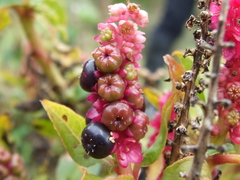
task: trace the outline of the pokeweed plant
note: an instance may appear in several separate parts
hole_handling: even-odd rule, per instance
[[[138,82],[138,62],[142,57],[141,52],[144,47],[141,43],[145,42],[144,33],[138,30],[138,26],[145,27],[148,20],[147,12],[143,10],[136,4],[127,1],[127,5],[122,3],[109,6],[110,16],[105,23],[101,23],[97,26],[101,33],[93,39],[101,44],[92,53],[92,58],[85,63],[79,79],[81,88],[90,93],[87,99],[93,104],[86,114],[86,118],[81,117],[65,106],[46,100],[41,101],[63,142],[72,158],[81,166],[88,167],[97,163],[101,163],[111,167],[112,171],[119,175],[116,179],[138,179],[140,172],[145,173],[146,179],[181,179],[185,178],[189,180],[208,179],[219,179],[221,170],[225,171],[229,170],[227,165],[225,169],[217,169],[216,166],[221,164],[232,163],[240,164],[239,157],[240,132],[239,117],[239,78],[238,74],[239,54],[238,50],[239,36],[240,3],[236,0],[213,1],[209,0],[198,0],[198,8],[203,9],[196,19],[192,14],[186,24],[186,28],[190,30],[197,26],[193,33],[196,47],[192,49],[187,49],[184,54],[178,52],[172,53],[179,58],[180,64],[170,55],[164,56],[164,60],[168,67],[170,79],[173,86],[171,92],[158,97],[159,111],[154,119],[150,123],[148,117],[144,112],[145,106],[143,93]],[[140,141],[146,134],[149,123],[155,128],[154,134],[150,137],[149,148],[143,152]],[[103,178],[89,174],[85,169],[83,179],[101,179]],[[222,54],[225,61],[224,66],[220,68]],[[225,179],[232,178],[226,174],[222,174]],[[210,63],[212,69],[209,73]]]

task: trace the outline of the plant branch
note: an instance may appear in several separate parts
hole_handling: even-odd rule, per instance
[[[222,7],[221,12],[219,18],[218,30],[217,37],[215,45],[215,50],[214,54],[211,79],[209,85],[209,91],[208,98],[205,110],[204,112],[205,118],[204,118],[202,126],[200,130],[200,136],[198,141],[192,166],[190,171],[187,177],[187,180],[199,180],[203,163],[205,159],[205,155],[210,138],[210,134],[212,127],[212,122],[214,118],[214,111],[216,108],[217,95],[218,79],[218,75],[220,68],[220,62],[222,51],[222,44],[224,35],[226,16],[228,9],[228,0],[223,0],[222,3]]]
[[[53,86],[57,86],[58,88],[58,92],[61,93],[61,90],[65,89],[66,84],[61,74],[55,65],[50,58],[47,51],[46,51],[42,45],[41,40],[38,36],[36,31],[34,27],[34,13],[35,13],[33,8],[26,6],[22,7],[15,7],[13,8],[17,13],[19,17],[22,26],[28,40],[31,46],[33,59],[34,58],[50,81]]]
[[[187,128],[189,124],[189,118],[188,118],[190,106],[190,100],[196,96],[195,89],[196,89],[196,85],[195,85],[198,75],[200,71],[201,65],[204,59],[203,60],[204,53],[204,49],[202,46],[203,42],[206,42],[207,37],[209,36],[208,33],[209,15],[206,11],[202,11],[199,16],[201,20],[201,21],[196,20],[195,16],[190,16],[189,20],[186,23],[186,27],[190,30],[193,26],[195,24],[200,26],[199,32],[201,33],[200,37],[196,36],[195,40],[196,42],[196,49],[192,52],[193,58],[193,65],[191,71],[191,77],[189,81],[185,82],[185,95],[182,104],[184,108],[183,108],[178,116],[178,122],[176,128],[175,138],[173,141],[172,150],[170,158],[166,164],[170,165],[179,159],[182,153],[181,151],[181,147],[184,143],[184,138],[186,135],[186,133],[179,133],[178,129],[180,129],[185,128],[187,132]],[[208,6],[205,7],[209,7],[209,4]]]

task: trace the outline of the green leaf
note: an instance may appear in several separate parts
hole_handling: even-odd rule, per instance
[[[83,169],[83,178],[82,176],[81,180],[101,180],[104,178],[91,174],[89,174],[86,169]]]
[[[183,56],[184,54],[183,53],[178,51],[174,51],[172,54],[172,55],[177,57],[181,65],[184,67],[185,71],[190,70],[192,69],[193,61],[194,60],[190,57],[189,56],[185,58]]]
[[[168,180],[172,179],[177,180],[183,180],[183,178],[179,176],[179,173],[188,173],[188,172],[191,168],[193,160],[193,157],[187,157],[183,159],[182,159],[167,167],[164,171],[162,178],[162,180]],[[201,176],[200,174],[201,178],[199,179],[203,180],[207,180],[212,179],[210,170],[208,164],[205,162],[204,162],[202,167]]]
[[[33,120],[32,123],[33,126],[38,133],[44,136],[49,137],[56,137],[58,136],[55,130],[54,130],[52,122],[47,119],[35,119],[37,120]]]
[[[0,8],[10,7],[11,6],[22,5],[23,3],[23,1],[21,0],[0,0]]]
[[[79,169],[78,165],[73,161],[71,159],[68,155],[63,155],[65,156],[61,156],[59,159],[56,170],[56,179],[59,180],[73,180],[80,179],[82,176],[82,174],[80,170]]]
[[[42,0],[39,2],[37,1],[33,3],[33,2],[30,4],[34,5],[35,8],[38,13],[38,15],[40,15],[48,21],[50,25],[58,31],[64,40],[67,40],[67,34],[66,27],[67,23],[66,10],[62,2],[58,0]]]
[[[170,118],[172,112],[172,108],[175,103],[178,102],[183,95],[183,92],[177,91],[179,92],[176,92],[170,96],[164,105],[162,109],[161,123],[161,127],[160,128],[159,133],[153,145],[149,148],[143,154],[144,160],[143,158],[142,166],[148,166],[157,160],[157,159],[162,152],[165,146],[166,141],[168,132],[167,125],[168,122]]]
[[[230,154],[231,153],[235,153],[234,146],[234,145],[230,143],[227,143],[222,145],[225,149],[226,151],[223,152],[225,153]],[[216,154],[221,154],[222,152],[220,152],[215,149],[208,149],[207,152],[207,156],[212,156]]]
[[[81,144],[80,137],[81,134],[85,126],[86,126],[85,119],[77,114],[69,108],[60,104],[46,100],[42,100],[41,102],[49,117],[53,124],[55,129],[60,137],[63,143],[70,155],[76,163],[80,164],[79,165],[87,167],[93,165],[99,161],[100,160],[94,159],[92,158],[87,155]]]
[[[149,87],[145,87],[144,89],[143,87],[143,90],[145,97],[151,104],[151,105],[157,109],[159,109],[159,97],[161,94],[161,93],[157,91],[157,89]]]
[[[160,129],[160,133],[158,135],[153,145],[149,148],[143,153],[143,158],[144,158],[141,164],[143,165],[141,166],[148,166],[150,165],[157,160],[157,159],[162,152],[164,147],[165,147],[165,144],[167,136],[167,125],[165,120],[162,120]]]

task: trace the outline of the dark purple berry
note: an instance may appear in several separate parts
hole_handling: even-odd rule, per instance
[[[121,77],[120,75],[116,74],[108,74],[104,76],[103,76],[98,79],[98,93],[101,97],[107,101],[115,101],[121,98],[122,97],[125,90],[126,85],[125,85],[124,81]]]
[[[118,102],[114,102],[109,105],[103,110],[102,117],[102,123],[106,125],[110,130],[115,131],[122,131],[124,130],[132,123],[133,119],[133,110],[127,104],[120,102],[116,101]]]
[[[86,91],[91,92],[93,87],[97,82],[97,78],[94,73],[96,71],[96,67],[94,59],[91,59],[89,60],[84,64],[82,74],[81,72],[80,81],[80,86]]]
[[[91,123],[89,123],[84,129],[81,136],[81,139],[83,147],[87,153],[89,155],[94,158],[99,159],[107,157],[111,152],[113,149],[115,144],[113,138],[110,133],[110,130],[105,126],[101,123],[95,122]]]

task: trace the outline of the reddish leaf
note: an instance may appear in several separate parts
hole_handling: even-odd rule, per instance
[[[180,82],[182,82],[182,78],[181,77],[184,73],[185,71],[181,64],[178,63],[173,57],[169,55],[166,55],[162,58],[164,58],[164,60],[168,67],[169,73],[170,78],[173,84],[172,89],[173,92],[177,91],[176,90],[176,82],[182,83]]]

